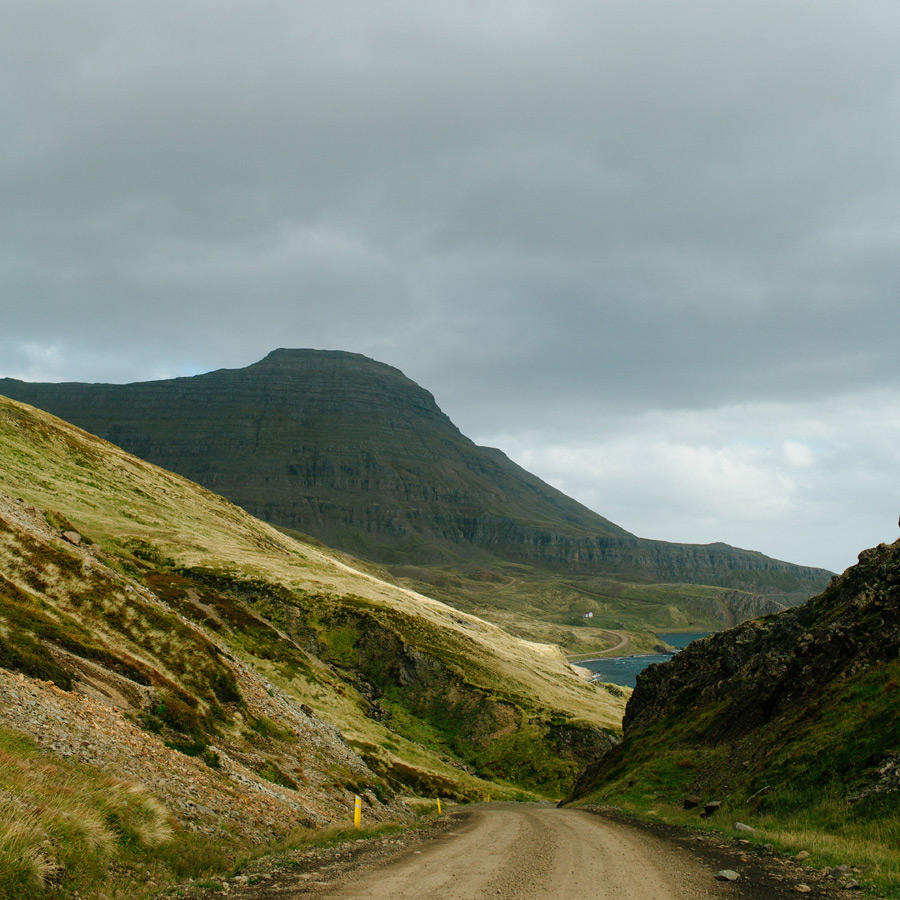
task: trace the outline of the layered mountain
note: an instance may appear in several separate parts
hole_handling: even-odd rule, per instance
[[[0,379],[0,394],[37,406],[110,441],[136,455],[178,473],[226,497],[257,517],[383,564],[453,565],[509,561],[561,573],[721,586],[800,601],[823,587],[831,575],[823,570],[798,566],[718,543],[700,546],[640,539],[528,473],[496,449],[480,447],[460,433],[427,392],[392,367],[353,353],[280,349],[249,367],[161,381],[127,384],[39,384]]]
[[[896,885],[899,872],[896,850],[900,829],[900,720],[896,713],[900,684],[900,541],[861,552],[858,564],[833,581],[822,594],[802,606],[743,624],[696,642],[664,664],[649,667],[639,677],[624,716],[624,741],[597,761],[581,776],[571,800],[602,802],[687,820],[706,806],[730,828],[736,819],[792,849],[815,851],[813,864],[860,862]],[[681,812],[682,806],[695,806],[693,813]]]

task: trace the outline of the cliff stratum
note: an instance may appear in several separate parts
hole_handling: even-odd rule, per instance
[[[900,833],[900,717],[896,714],[900,687],[900,541],[860,553],[858,564],[833,581],[824,593],[800,607],[742,625],[694,643],[665,664],[649,667],[639,678],[624,718],[624,741],[592,765],[581,777],[571,799],[610,802],[636,809],[677,810],[686,795],[723,803],[721,817],[732,823],[737,819],[796,848],[814,850],[819,864],[855,858],[884,879],[900,885],[900,861],[895,851]]]
[[[133,871],[152,871],[154,886],[233,864],[237,854],[259,852],[299,830],[350,819],[354,793],[363,796],[365,822],[411,817],[401,796],[477,798],[560,793],[573,774],[613,739],[624,708],[620,693],[590,685],[575,674],[555,648],[523,641],[473,616],[354,568],[320,547],[296,541],[206,490],[36,409],[0,399],[0,898],[85,896],[99,884],[135,886]]]
[[[645,622],[645,627],[721,626],[772,608],[801,602],[825,586],[831,573],[784,562],[722,544],[690,545],[639,539],[523,470],[499,451],[478,446],[461,434],[428,393],[394,368],[352,353],[280,349],[246,368],[162,381],[130,384],[36,384],[0,379],[0,393],[48,411],[135,454],[221,494],[259,518],[387,566],[466,569],[474,582],[482,582],[484,567],[519,566],[507,577],[517,583],[533,572],[624,582],[712,585],[723,590],[717,597],[693,593],[663,602],[660,615]],[[602,627],[633,627],[606,585],[590,582],[583,591],[553,588],[554,596],[533,614],[564,624],[578,620],[577,605],[587,597],[600,597],[600,606],[590,607]],[[456,593],[439,579],[425,578],[435,592],[461,606],[485,612],[484,603],[466,607],[469,582]],[[544,588],[531,584],[515,598],[495,598],[500,607],[528,604]],[[692,603],[699,616],[671,617],[671,609]],[[419,587],[423,573],[404,568],[397,573]],[[546,635],[563,643],[565,634]]]

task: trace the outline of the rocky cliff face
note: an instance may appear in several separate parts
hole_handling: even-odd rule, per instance
[[[499,558],[573,572],[608,572],[660,581],[703,583],[803,598],[824,586],[830,573],[793,565],[719,544],[696,546],[640,540],[515,465],[498,450],[479,447],[460,433],[427,392],[393,368],[356,354],[305,350],[277,350],[250,367],[164,381],[119,385],[95,384],[29,384],[10,379],[0,380],[0,393],[46,410],[112,442],[134,454],[190,478],[271,523],[310,534],[328,544],[383,563],[431,564]]]
[[[687,609],[700,617],[721,622],[724,627],[728,628],[745,621],[781,612],[792,605],[787,602],[780,602],[770,597],[739,591],[723,591],[720,595],[713,597],[693,597],[686,603]]]

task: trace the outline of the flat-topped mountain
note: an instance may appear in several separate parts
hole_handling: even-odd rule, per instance
[[[831,574],[823,570],[797,566],[722,544],[698,545],[674,544],[638,538],[520,468],[498,450],[474,445],[438,407],[432,395],[390,366],[347,352],[279,349],[247,368],[220,370],[197,376],[130,384],[38,384],[0,378],[0,393],[53,413],[145,459],[190,478],[268,522],[314,536],[325,543],[384,564],[454,564],[471,562],[512,561],[566,573],[597,573],[662,582],[718,585],[762,593],[807,596],[822,588]]]

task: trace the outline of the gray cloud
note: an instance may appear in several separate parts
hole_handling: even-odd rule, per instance
[[[277,345],[354,349],[398,366],[431,390],[463,430],[475,437],[503,439],[550,478],[562,446],[610,447],[611,440],[653,441],[641,418],[657,411],[658,496],[674,497],[684,457],[699,471],[731,443],[785,445],[788,425],[810,410],[847,410],[835,398],[900,395],[896,362],[900,116],[899,9],[874,0],[850,6],[831,0],[663,3],[585,2],[312,3],[160,2],[149,5],[92,0],[77,5],[42,0],[0,13],[0,270],[2,285],[1,373],[39,379],[132,380],[249,364]],[[807,482],[850,521],[881,522],[866,492],[845,479],[854,436],[832,430]],[[783,459],[773,452],[731,469],[763,487],[770,534],[791,535],[796,508],[775,502]],[[646,496],[640,471],[621,471],[618,484],[565,477],[602,512],[630,527],[627,496]],[[640,520],[647,536],[688,539],[684,518],[658,509],[656,532],[651,504]],[[858,446],[897,506],[896,456],[875,449]],[[697,442],[666,436],[673,418],[700,415],[720,433]],[[743,532],[718,513],[711,520],[733,544]],[[768,403],[790,411],[776,424],[753,413]],[[740,435],[725,421],[734,407],[746,410]],[[822,539],[811,532],[803,556],[812,557]]]

